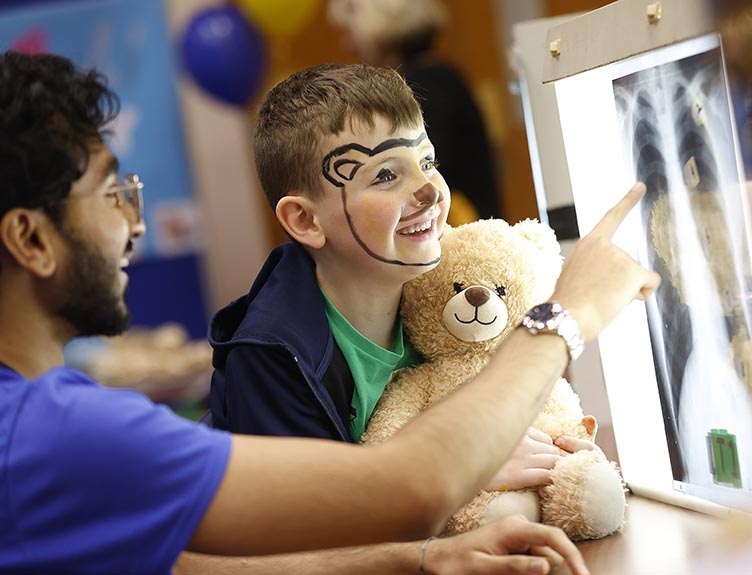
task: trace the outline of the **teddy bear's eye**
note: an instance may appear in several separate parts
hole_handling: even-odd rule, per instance
[[[453,286],[456,292],[459,293],[463,291],[463,288],[464,284],[460,282],[454,282]]]
[[[506,288],[502,285],[498,285],[494,288],[499,297],[501,297],[505,296],[506,292]]]

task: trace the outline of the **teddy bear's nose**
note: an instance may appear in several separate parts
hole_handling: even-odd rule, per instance
[[[464,294],[467,301],[476,308],[481,306],[489,300],[489,291],[481,287],[472,287],[465,290]]]

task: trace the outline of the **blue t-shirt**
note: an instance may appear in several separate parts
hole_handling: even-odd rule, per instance
[[[0,573],[130,573],[147,574],[168,573],[200,522],[223,477],[230,454],[231,435],[186,421],[133,390],[104,388],[82,373],[68,368],[54,368],[32,382],[6,367],[0,367]]]

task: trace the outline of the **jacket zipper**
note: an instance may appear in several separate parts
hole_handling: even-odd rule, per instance
[[[342,423],[337,415],[337,418],[332,414],[329,408],[322,398],[316,388],[310,380],[305,372],[301,367],[298,359],[289,346],[285,345],[283,346],[293,359],[298,369],[301,374],[316,398],[339,433],[342,440],[349,443],[353,442],[344,432],[342,428]]]

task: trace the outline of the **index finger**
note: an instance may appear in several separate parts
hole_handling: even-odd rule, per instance
[[[553,444],[553,440],[549,435],[538,429],[534,427],[529,427],[527,433],[528,437],[534,440],[542,443]]]
[[[646,190],[646,185],[642,182],[637,182],[619,202],[607,212],[598,224],[592,229],[591,234],[602,235],[610,239],[612,237],[627,215],[643,196]]]
[[[560,448],[570,453],[572,453],[583,450],[594,450],[598,449],[596,444],[592,441],[569,436],[561,436],[556,439],[555,444]]]
[[[586,566],[582,554],[572,541],[558,528],[527,522],[521,522],[515,528],[514,532],[509,534],[507,541],[509,550],[513,553],[525,552],[535,547],[547,546],[560,555],[569,566],[575,575],[588,575],[589,571]]]

